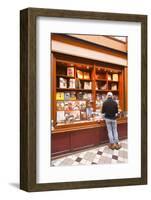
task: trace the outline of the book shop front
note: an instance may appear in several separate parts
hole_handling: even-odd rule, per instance
[[[102,105],[106,97],[107,92],[112,91],[114,100],[118,103],[119,115],[117,119],[119,139],[127,139],[127,91],[127,75],[128,71],[127,62],[127,39],[121,41],[119,38],[108,36],[73,35],[65,34],[51,34],[51,60],[52,64],[51,71],[51,100],[52,104],[51,119],[51,154],[52,158],[69,153],[99,145],[104,143],[108,143],[108,136],[105,122],[101,113]]]

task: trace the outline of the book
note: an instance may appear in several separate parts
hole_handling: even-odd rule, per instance
[[[77,78],[82,79],[83,79],[83,72],[81,70],[77,70]]]
[[[70,100],[70,93],[69,92],[65,92],[64,95],[64,100]]]
[[[92,82],[84,82],[84,89],[92,89]]]
[[[118,74],[112,74],[112,80],[114,81],[118,81]]]
[[[101,90],[106,90],[107,88],[107,84],[105,83],[104,85],[103,83],[100,87]]]
[[[91,106],[90,108],[86,108],[87,118],[91,118],[92,117],[93,109]]]
[[[110,74],[108,74],[108,80],[112,80],[112,75]]]
[[[57,101],[57,106],[56,104],[57,107],[58,112],[59,111],[63,111],[64,109],[64,101]]]
[[[67,101],[65,103],[64,110],[67,111],[72,111],[73,110],[72,103],[73,102]]]
[[[102,107],[102,103],[104,103],[100,100],[96,100],[96,109],[101,109]]]
[[[79,101],[79,107],[81,111],[85,111],[86,109],[86,101]]]
[[[64,92],[57,92],[56,95],[56,100],[64,100]]]
[[[83,93],[82,92],[78,92],[77,95],[77,99],[79,100],[83,100]]]
[[[81,120],[80,119],[80,111],[65,111],[65,118],[66,122],[77,121]]]
[[[113,100],[118,100],[118,95],[113,95]]]
[[[106,94],[102,94],[101,96],[101,100],[104,102],[106,99],[107,94],[106,96]]]
[[[87,101],[86,104],[86,108],[93,108],[93,102],[91,101]]]
[[[119,107],[119,102],[118,95],[113,95],[113,100],[117,102],[116,103],[118,104]]]
[[[111,90],[115,90],[113,91],[117,90],[117,83],[112,83],[111,86]]]
[[[96,109],[96,111],[97,115],[101,115],[101,110],[100,109]]]
[[[80,114],[81,121],[82,120],[86,120],[87,118],[87,113],[85,111],[81,111]]]
[[[95,85],[96,89],[97,91],[99,89],[98,84],[98,83],[97,81]]]
[[[65,118],[65,112],[63,111],[57,111],[57,122],[59,123],[64,122]]]
[[[75,79],[69,79],[69,88],[75,88]]]
[[[79,110],[80,109],[79,102],[77,101],[65,101],[65,108],[64,106],[65,111],[70,111]]]
[[[90,100],[88,101],[92,100],[92,94],[90,93],[83,93],[83,99],[86,100]]]
[[[67,76],[72,77],[74,77],[74,67],[68,67],[67,70]]]
[[[77,89],[81,89],[81,83],[79,79],[77,78],[75,81],[75,88]]]
[[[90,79],[90,75],[89,72],[84,72],[83,74],[83,78],[89,80]]]
[[[96,109],[94,116],[94,119],[95,121],[103,119],[102,118],[102,113],[101,112],[102,108],[100,109]]]
[[[59,80],[59,88],[67,88],[67,79],[60,77]]]
[[[76,100],[76,92],[70,92],[70,100]]]

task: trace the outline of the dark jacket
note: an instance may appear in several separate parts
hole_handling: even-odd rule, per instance
[[[112,98],[108,98],[108,99],[104,101],[102,109],[102,113],[105,114],[105,118],[110,119],[114,119],[112,120],[116,119],[116,113],[118,113],[118,106],[116,102],[116,100],[115,102]]]

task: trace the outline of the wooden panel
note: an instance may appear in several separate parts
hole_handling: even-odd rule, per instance
[[[118,131],[119,137],[120,139],[125,138],[127,138],[127,134],[128,136],[127,131],[127,123],[122,123],[124,124],[119,124],[118,127]]]
[[[128,69],[126,66],[124,69],[124,106],[126,111],[128,111]]]
[[[108,54],[110,53],[101,52],[101,48],[100,51],[96,51],[82,47],[77,46],[75,45],[69,44],[59,41],[52,40],[52,51],[55,52],[62,53],[70,55],[79,56],[85,58],[96,60],[100,61],[105,62],[111,63],[123,66],[127,66],[127,59],[125,58],[120,57],[112,55]]]
[[[94,65],[92,73],[92,94],[93,104],[93,108],[95,112],[96,110],[96,87],[95,78],[96,70],[96,66]]]
[[[126,52],[127,52],[127,50],[126,43],[121,41],[116,40],[110,37],[98,35],[99,36],[95,35],[83,35],[85,34],[77,35],[78,34],[74,35],[71,34],[71,36],[90,42],[103,46],[114,49],[119,51]]]
[[[99,128],[100,134],[100,144],[107,142],[108,142],[108,135],[106,126]]]
[[[100,134],[98,130],[99,129],[84,129],[86,130],[78,131],[77,131],[71,134],[71,150],[74,150],[88,147],[93,146],[96,144],[96,140],[98,144],[98,141],[100,141],[100,136],[99,136]]]
[[[52,134],[51,141],[51,151],[52,155],[56,155],[57,153],[57,155],[62,153],[66,153],[70,151],[71,147],[70,138],[70,133],[66,133],[68,134]]]
[[[52,62],[51,71],[51,92],[50,96],[51,94],[50,100],[51,98],[51,119],[54,120],[54,126],[56,123],[56,59],[53,53],[51,55],[51,64]]]
[[[88,129],[86,129],[78,131],[78,130],[67,132],[63,134],[62,133],[54,134],[52,136],[52,158],[55,156],[61,155],[65,155],[65,154],[70,152],[70,153],[74,152],[78,150],[85,149],[109,142],[107,130],[106,126],[102,127],[100,127]],[[123,124],[118,124],[118,129],[119,139],[123,139],[127,138],[127,123],[121,123]]]
[[[120,100],[119,104],[120,102],[120,107],[123,112],[124,110],[124,81],[123,72],[122,70],[120,74],[119,72],[119,102]]]

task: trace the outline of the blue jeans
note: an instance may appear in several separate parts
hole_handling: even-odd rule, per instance
[[[117,128],[117,124],[116,120],[109,119],[105,118],[105,120],[107,128],[108,133],[109,141],[111,144],[118,143],[119,142]]]

